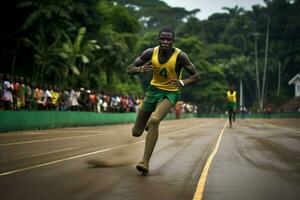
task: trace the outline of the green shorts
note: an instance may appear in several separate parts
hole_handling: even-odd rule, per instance
[[[178,91],[172,92],[174,91],[168,91],[162,90],[150,85],[151,86],[148,86],[146,94],[142,104],[141,109],[147,112],[151,112],[155,111],[157,104],[163,100],[163,99],[167,98],[174,107],[179,98],[179,93]]]
[[[236,102],[228,102],[227,105],[227,110],[230,112],[232,112],[236,110]]]

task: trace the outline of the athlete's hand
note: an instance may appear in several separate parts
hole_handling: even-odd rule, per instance
[[[140,68],[139,72],[142,73],[146,73],[150,71],[153,71],[153,67],[151,63],[151,61],[149,61],[142,66]]]
[[[180,81],[176,79],[172,78],[171,79],[170,84],[179,88],[183,87]]]

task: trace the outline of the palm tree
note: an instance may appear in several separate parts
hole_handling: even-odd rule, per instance
[[[55,66],[61,66],[61,62],[60,62],[58,45],[59,45],[60,40],[58,37],[52,44],[48,44],[46,41],[44,32],[41,31],[40,34],[35,35],[35,41],[25,38],[24,39],[25,44],[33,48],[34,52],[34,57],[36,66],[33,71],[33,80],[43,80],[44,76],[45,69],[48,68],[52,68]]]
[[[244,9],[242,7],[238,7],[237,4],[234,8],[224,7],[222,7],[222,9],[228,11],[228,13],[230,17],[231,18],[235,18],[240,15],[244,13]]]
[[[115,73],[120,74],[127,74],[125,73],[125,69],[124,67],[127,59],[129,58],[125,56],[128,55],[129,48],[125,41],[124,34],[121,34],[113,31],[107,30],[107,32],[103,33],[103,40],[101,46],[102,46],[101,53],[101,54],[106,56],[104,56],[100,58],[100,62],[103,70],[105,71],[106,75],[106,85],[110,87],[113,83],[113,78]]]
[[[31,29],[32,37],[28,36],[24,39],[22,39],[27,45],[33,48],[33,53],[35,62],[33,68],[33,76],[34,80],[43,78],[44,73],[51,73],[51,71],[55,71],[55,74],[60,77],[59,80],[63,80],[64,71],[63,64],[59,55],[60,49],[61,31],[62,27],[71,26],[69,21],[71,18],[68,8],[70,1],[68,0],[63,1],[57,0],[39,0],[33,1],[27,0],[29,1],[23,1],[17,4],[17,7],[23,9],[28,9],[33,10],[26,19],[22,27],[25,31]]]
[[[18,4],[17,7],[22,8],[29,8],[33,9],[33,11],[27,18],[24,23],[23,27],[24,29],[28,29],[30,27],[37,21],[39,22],[39,26],[42,27],[45,22],[48,21],[50,22],[54,17],[58,17],[63,19],[67,19],[67,20],[71,19],[69,12],[65,9],[69,2],[68,0],[61,1],[59,0],[39,0],[37,1],[24,1]],[[49,22],[48,25],[49,27]]]
[[[96,40],[87,40],[89,41],[84,40],[86,29],[85,27],[81,27],[78,31],[74,41],[63,31],[62,34],[63,34],[66,41],[62,43],[62,51],[59,55],[64,59],[66,68],[68,69],[66,72],[65,76],[69,76],[69,71],[72,71],[73,74],[78,75],[82,74],[83,77],[86,78],[89,76],[89,71],[88,66],[87,64],[91,61],[89,60],[94,58],[94,54],[92,52],[100,48],[101,47],[97,44]]]

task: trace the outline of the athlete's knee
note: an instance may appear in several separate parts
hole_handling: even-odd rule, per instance
[[[152,127],[158,127],[158,126],[160,122],[160,120],[157,116],[153,115],[154,116],[151,116],[148,122],[148,126],[149,128]]]
[[[142,129],[132,128],[132,134],[134,137],[138,137],[141,136],[144,130]]]

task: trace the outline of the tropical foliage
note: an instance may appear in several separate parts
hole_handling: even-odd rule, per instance
[[[224,96],[229,85],[234,85],[240,95],[239,100],[241,106],[263,109],[265,105],[270,104],[279,105],[286,100],[293,97],[293,88],[288,86],[287,82],[299,71],[300,59],[300,0],[265,0],[265,6],[255,5],[249,11],[237,6],[231,8],[223,7],[223,13],[215,13],[205,20],[199,20],[195,15],[200,9],[189,11],[183,8],[174,8],[159,0],[148,1],[144,0],[44,0],[17,0],[6,3],[1,13],[3,19],[10,17],[4,24],[7,29],[0,33],[2,46],[1,51],[1,72],[30,77],[32,81],[47,84],[57,84],[61,87],[86,87],[114,92],[131,93],[141,95],[149,82],[150,76],[143,76],[131,77],[126,74],[126,68],[142,51],[157,44],[157,30],[167,26],[173,28],[176,34],[175,46],[186,52],[201,74],[200,82],[182,91],[181,99],[198,105],[202,112],[216,112],[224,110]]]

